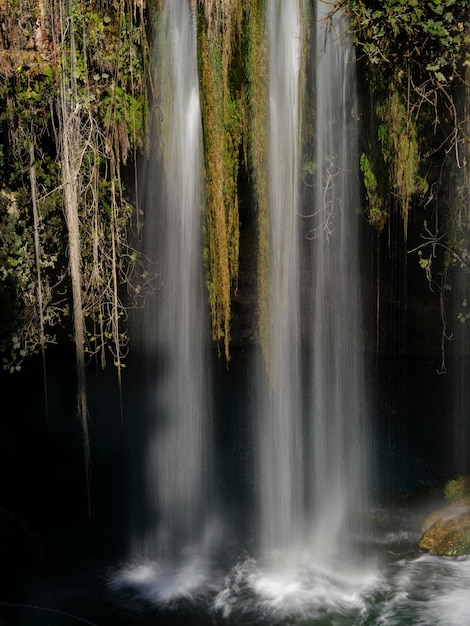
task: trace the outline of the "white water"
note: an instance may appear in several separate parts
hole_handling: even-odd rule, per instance
[[[203,541],[211,491],[211,385],[208,361],[209,342],[205,287],[203,279],[200,213],[201,199],[201,117],[198,86],[195,18],[186,0],[167,1],[157,24],[154,87],[158,96],[156,113],[158,122],[153,140],[157,148],[152,148],[144,200],[146,220],[145,252],[150,259],[158,259],[157,269],[160,287],[153,302],[145,306],[143,323],[144,351],[147,357],[148,401],[145,442],[146,528],[136,550],[148,558],[178,559],[181,551]]]
[[[307,22],[303,0],[273,0],[266,5],[269,58],[269,223],[270,261],[268,355],[266,385],[258,371],[259,414],[255,415],[257,443],[255,477],[258,515],[254,524],[259,553],[270,562],[298,559],[298,553],[312,551],[317,562],[327,567],[330,554],[346,539],[340,550],[345,554],[356,513],[366,508],[364,363],[362,358],[361,301],[356,230],[357,174],[356,133],[353,116],[355,78],[351,42],[338,35],[339,19],[327,38],[321,25],[316,35],[317,49],[312,51],[316,74],[316,193],[300,195],[301,100],[301,55],[307,34],[301,29]],[[200,222],[201,134],[195,28],[188,1],[165,2],[157,33],[156,78],[159,120],[157,157],[152,158],[145,198],[145,213],[154,212],[155,218],[147,224],[146,251],[150,258],[157,256],[161,287],[153,307],[146,305],[143,323],[148,360],[150,436],[146,436],[146,521],[135,551],[147,559],[172,560],[207,543],[209,515],[212,507],[211,382],[208,378],[205,295],[201,264]],[[306,337],[309,349],[300,351]],[[320,218],[306,219],[305,214]]]
[[[398,529],[396,535],[379,536],[375,547],[381,554],[382,566],[378,568],[348,571],[347,567],[330,571],[312,567],[295,567],[274,573],[260,569],[254,561],[240,562],[226,578],[224,586],[215,597],[212,607],[223,620],[221,624],[270,624],[294,624],[309,626],[332,624],[346,626],[467,626],[470,613],[470,557],[449,558],[418,554],[416,549],[419,533]],[[404,556],[390,557],[401,550]]]
[[[301,32],[298,0],[273,0],[266,5],[269,54],[269,162],[268,166],[270,273],[268,304],[268,380],[260,389],[260,409],[257,419],[257,459],[259,470],[259,542],[262,552],[286,548],[299,536],[298,525],[303,523],[303,492],[302,421],[299,340],[299,222],[298,213],[299,191],[299,83]],[[260,384],[263,376],[258,373]]]
[[[359,180],[358,133],[354,112],[357,108],[355,57],[351,38],[345,35],[347,24],[338,11],[326,37],[323,19],[330,9],[329,5],[317,2],[316,63],[316,100],[315,149],[316,177],[312,198],[313,220],[307,221],[312,231],[311,281],[310,286],[312,318],[310,344],[312,351],[308,404],[310,431],[309,483],[313,493],[311,534],[315,553],[331,554],[338,549],[344,559],[353,532],[364,532],[360,519],[366,513],[368,484],[367,467],[367,435],[365,427],[367,415],[361,272],[359,254]]]
[[[267,348],[267,383],[261,390],[258,438],[260,533],[260,550],[263,555],[291,560],[296,550],[310,551],[315,562],[329,563],[336,551],[346,558],[354,533],[363,532],[359,517],[367,512],[367,442],[365,430],[366,408],[361,273],[359,262],[358,223],[359,216],[357,127],[353,114],[356,103],[355,59],[351,39],[344,35],[345,24],[338,12],[329,32],[322,20],[330,7],[317,2],[315,45],[311,53],[314,70],[315,120],[313,158],[316,174],[300,200],[300,94],[302,46],[307,36],[301,29],[303,5],[299,0],[284,0],[267,3],[267,26],[269,41],[269,183],[270,259],[269,340]]]
[[[451,558],[420,554],[416,548],[419,537],[415,521],[405,517],[396,527],[396,532],[376,536],[375,550],[380,554],[381,567],[368,570],[339,568],[332,571],[303,564],[290,565],[283,570],[264,569],[253,559],[239,560],[224,577],[211,575],[204,562],[196,561],[187,563],[177,571],[162,571],[154,564],[145,564],[114,577],[112,587],[117,591],[131,592],[140,600],[147,601],[152,616],[157,620],[156,609],[170,611],[173,619],[179,609],[187,625],[187,616],[193,613],[198,623],[225,626],[326,626],[468,626],[470,611],[470,557]],[[141,605],[144,624],[149,610]],[[139,624],[138,609],[133,622]],[[166,623],[164,614],[161,623]]]

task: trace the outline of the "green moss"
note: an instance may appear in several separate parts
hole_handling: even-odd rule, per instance
[[[212,14],[199,11],[199,65],[201,89],[201,105],[204,122],[205,170],[207,205],[206,209],[205,240],[205,257],[209,299],[212,315],[213,338],[222,346],[226,361],[230,360],[230,330],[232,293],[237,288],[239,245],[238,178],[240,152],[245,124],[246,107],[242,73],[239,66],[242,56],[240,52],[241,19],[243,14],[240,7],[222,2],[217,17],[219,25]],[[231,25],[228,29],[222,27],[222,23]]]
[[[370,161],[370,169],[377,178],[376,190],[372,180],[365,181],[370,215],[384,217],[384,211],[377,212],[377,188],[381,197],[392,196],[402,215],[406,235],[413,198],[426,193],[431,184],[441,186],[443,181],[435,178],[433,159],[445,158],[456,148],[465,144],[465,116],[458,107],[456,95],[459,88],[466,83],[465,68],[468,62],[470,1],[440,0],[428,2],[393,0],[382,4],[366,0],[353,0],[347,3],[347,10],[360,59],[372,97],[371,127],[376,128],[375,137],[365,137],[365,151]],[[345,7],[344,3],[335,2],[335,8]],[[373,221],[382,227],[382,219]],[[426,180],[419,172],[426,171]]]
[[[449,480],[444,487],[444,494],[445,498],[448,502],[465,504],[470,505],[470,476],[460,476],[455,479]]]
[[[384,103],[376,108],[378,116],[383,122],[379,127],[378,137],[384,162],[389,167],[389,176],[392,183],[392,190],[399,201],[403,220],[405,235],[406,236],[408,225],[408,217],[412,196],[422,190],[422,180],[419,176],[419,165],[420,159],[418,146],[416,125],[406,101],[398,89],[392,86]]]
[[[383,197],[379,192],[378,183],[377,179],[372,169],[371,161],[366,153],[361,154],[360,165],[364,179],[364,183],[368,205],[368,215],[369,223],[375,227],[380,234],[386,222],[388,215],[385,201]]]

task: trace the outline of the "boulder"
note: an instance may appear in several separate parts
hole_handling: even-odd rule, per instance
[[[421,529],[422,535],[418,545],[422,549],[436,555],[458,556],[470,554],[470,477],[464,476],[448,482],[445,487],[444,492],[448,505],[428,515],[425,519]]]

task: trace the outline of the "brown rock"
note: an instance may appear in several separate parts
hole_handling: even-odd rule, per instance
[[[452,556],[457,556],[466,554],[470,554],[470,506],[457,503],[452,503],[446,507],[430,514],[425,520],[422,527],[422,536],[419,543],[419,547],[433,554]]]

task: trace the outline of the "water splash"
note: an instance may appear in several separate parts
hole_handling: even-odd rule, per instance
[[[341,572],[315,566],[306,562],[291,564],[283,570],[273,571],[270,567],[266,568],[259,567],[255,560],[250,559],[238,563],[226,578],[224,587],[217,595],[214,602],[214,608],[229,623],[285,623],[286,619],[310,621],[343,616],[350,620],[366,614],[368,607],[368,597],[381,581],[376,572],[355,568],[354,575],[345,566]]]
[[[125,608],[129,607],[129,600],[134,600],[135,623],[139,623],[139,615],[158,612],[165,624],[165,614],[190,616],[197,615],[197,623],[216,623],[226,626],[246,625],[261,626],[279,626],[287,623],[308,626],[335,624],[346,626],[372,624],[379,626],[467,626],[470,607],[470,557],[450,558],[417,553],[415,536],[410,536],[410,520],[406,519],[403,527],[398,523],[396,536],[385,534],[377,536],[376,546],[382,553],[380,566],[344,560],[339,567],[330,563],[319,564],[306,554],[293,556],[284,569],[273,569],[270,564],[262,564],[251,558],[240,559],[223,577],[201,553],[188,551],[178,567],[160,561],[129,563],[113,574],[110,585]],[[399,552],[407,555],[402,558],[393,557],[397,542],[401,545]]]
[[[196,606],[206,603],[213,592],[212,570],[211,564],[203,554],[189,552],[179,562],[177,566],[173,562],[155,561],[142,561],[127,564],[112,576],[109,586],[115,593],[124,592],[128,593],[140,601],[144,601],[155,607],[175,610],[185,605]]]

